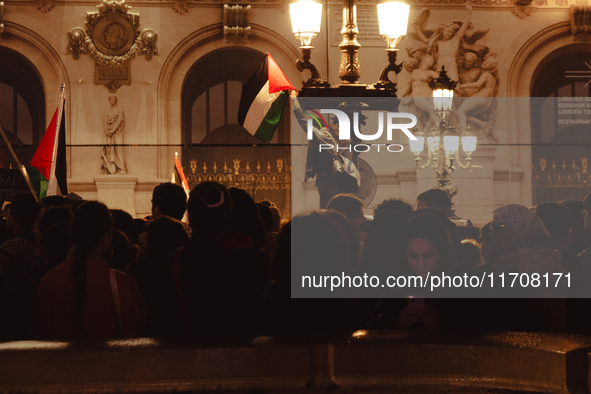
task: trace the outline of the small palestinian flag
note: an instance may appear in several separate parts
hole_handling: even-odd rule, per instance
[[[48,183],[46,195],[64,195],[68,194],[66,179],[67,174],[66,159],[65,128],[65,99],[61,99],[61,103],[56,110],[48,127],[31,161],[31,166],[38,170],[46,179]],[[61,111],[61,118],[58,117]],[[43,191],[41,197],[44,198]]]
[[[262,63],[255,72],[243,86],[238,115],[238,122],[252,135],[266,142],[270,142],[275,132],[280,120],[285,105],[289,98],[289,92],[295,89],[285,75],[281,69],[268,53]]]
[[[177,183],[177,179],[178,179],[186,194],[188,199],[190,193],[190,189],[183,169],[178,158],[178,152],[175,152],[174,168],[171,179],[171,183]]]

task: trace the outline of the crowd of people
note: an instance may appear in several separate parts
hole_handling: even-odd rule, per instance
[[[0,230],[0,341],[32,339],[61,340],[91,340],[138,337],[175,337],[230,338],[264,335],[344,332],[370,328],[551,331],[590,334],[591,277],[591,194],[583,201],[548,203],[530,208],[511,203],[495,210],[491,222],[480,228],[456,224],[448,195],[437,188],[418,195],[415,209],[407,202],[393,198],[376,205],[372,221],[365,218],[363,201],[351,194],[334,195],[325,209],[282,221],[279,210],[272,201],[255,202],[247,191],[205,181],[194,188],[187,199],[183,187],[170,183],[162,183],[153,190],[151,217],[137,220],[125,211],[110,209],[100,202],[69,199],[59,196],[46,197],[39,204],[31,193],[20,193],[13,197]],[[338,294],[340,298],[292,298],[291,287],[301,285],[297,273],[308,268],[331,275],[365,273],[383,278],[402,275],[426,276],[443,272],[459,274],[502,273],[570,273],[571,286],[533,288],[515,298],[460,298],[443,288],[436,294],[411,294],[399,288],[384,288],[376,298],[349,298],[346,287]]]

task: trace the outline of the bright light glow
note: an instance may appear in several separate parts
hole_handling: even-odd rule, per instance
[[[438,136],[429,136],[431,137],[427,137],[427,144],[430,150],[434,153],[438,151],[439,149],[440,137]]]
[[[461,137],[462,148],[464,152],[471,153],[475,151],[476,150],[477,142],[477,137],[475,136],[465,136]]]
[[[453,90],[443,89],[438,89],[433,91],[433,95],[435,110],[439,110],[450,111],[452,110],[453,98]]]
[[[379,28],[380,34],[394,40],[401,36],[406,35],[409,15],[410,6],[402,2],[397,2],[393,1],[391,2],[387,2],[377,5]]]
[[[460,138],[456,135],[447,135],[443,137],[443,142],[445,151],[449,154],[452,154],[458,151]]]
[[[300,1],[290,4],[290,13],[292,26],[292,30],[295,36],[300,39],[303,46],[310,46],[312,38],[320,32],[322,12],[322,5],[313,1],[307,0],[300,0]]]
[[[416,140],[411,140],[409,139],[410,148],[411,152],[416,153],[414,154],[419,154],[423,151],[424,147],[425,137],[421,136],[414,136],[418,139]]]
[[[105,341],[106,347],[120,348],[143,347],[151,347],[158,346],[161,344],[159,340],[155,338],[133,338],[129,339],[125,339]]]
[[[36,341],[30,340],[28,341],[24,341],[6,342],[0,344],[0,351],[7,350],[26,350],[43,349],[48,350],[65,349],[72,345],[67,342],[60,342],[40,341]]]

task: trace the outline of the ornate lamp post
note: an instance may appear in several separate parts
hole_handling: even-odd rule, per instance
[[[371,85],[359,84],[360,70],[358,51],[361,46],[357,40],[358,30],[356,19],[356,11],[355,0],[344,0],[343,15],[343,22],[341,32],[343,38],[339,46],[341,53],[339,76],[341,83],[335,87],[330,87],[329,83],[322,80],[316,67],[310,63],[313,36],[317,35],[320,30],[320,23],[322,11],[322,5],[310,0],[300,0],[290,5],[290,11],[292,23],[292,29],[295,36],[300,39],[303,59],[297,61],[298,70],[302,71],[308,69],[312,75],[310,79],[304,82],[303,87],[300,92],[300,96],[306,97],[396,97],[396,85],[388,77],[389,72],[399,73],[402,65],[396,65],[397,45],[406,33],[407,29],[409,10],[409,5],[401,2],[388,2],[378,5],[378,16],[380,27],[380,33],[388,43],[387,49],[389,64],[382,72],[376,84]]]
[[[304,82],[304,87],[329,87],[328,83],[322,80],[316,67],[310,62],[311,54],[313,47],[311,44],[312,40],[320,31],[322,8],[323,5],[310,0],[302,0],[298,2],[290,4],[290,13],[293,33],[295,37],[300,39],[302,54],[303,59],[299,59],[296,64],[299,71],[310,70],[311,74],[311,78]]]
[[[425,137],[422,132],[416,133],[417,141],[410,141],[410,149],[415,155],[416,169],[423,169],[431,165],[437,176],[437,187],[445,191],[452,198],[458,193],[458,187],[451,183],[451,173],[456,169],[454,162],[461,168],[471,172],[473,168],[480,168],[481,166],[471,164],[471,154],[476,150],[477,138],[469,126],[461,136],[455,127],[450,124],[449,117],[452,112],[453,98],[453,91],[457,83],[449,78],[443,66],[439,77],[430,82],[433,93],[433,98],[435,113],[439,118],[438,126],[431,129],[427,137],[427,162],[421,166],[421,153],[424,149]],[[462,163],[460,159],[460,146],[466,154],[466,164]]]

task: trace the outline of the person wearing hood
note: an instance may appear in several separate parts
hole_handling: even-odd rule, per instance
[[[548,231],[539,217],[527,207],[516,204],[509,204],[494,210],[493,221],[485,225],[490,236],[490,247],[484,258],[496,278],[502,273],[528,274],[530,278],[535,274],[539,274],[541,279],[547,272],[554,279],[554,273],[566,274],[561,262],[561,252],[549,247],[551,238]],[[497,308],[488,308],[491,312],[496,309],[496,313],[490,313],[489,316],[494,316],[495,324],[504,326],[494,328],[530,331],[564,331],[566,327],[566,315],[564,300],[566,281],[561,281],[558,287],[541,285],[537,287],[524,288],[513,286],[510,293],[503,293],[504,298],[513,295],[521,299],[506,298],[493,303]],[[506,285],[511,277],[506,276]],[[507,286],[498,292],[508,290]]]
[[[533,211],[526,207],[518,204],[509,204],[494,210],[493,221],[489,223],[492,245],[492,252],[495,257],[491,266],[496,274],[503,272],[522,273],[538,273],[542,275],[547,272],[556,273],[566,273],[562,267],[560,251],[549,247],[551,239],[550,235],[543,222]],[[558,287],[551,295],[557,295],[556,291],[564,291],[564,288]],[[542,291],[546,289],[539,287]]]

